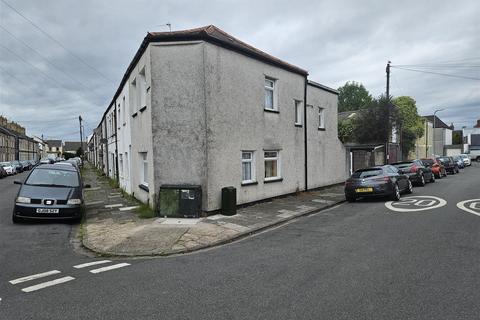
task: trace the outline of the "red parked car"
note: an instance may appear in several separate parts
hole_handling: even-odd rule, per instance
[[[436,159],[424,158],[425,159],[421,159],[421,160],[424,164],[426,167],[430,167],[433,173],[437,179],[440,179],[447,176],[447,173],[445,167],[441,162]]]

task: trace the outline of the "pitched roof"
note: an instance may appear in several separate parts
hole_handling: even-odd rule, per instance
[[[446,124],[440,119],[435,114],[435,128],[441,128],[452,129],[451,127]],[[434,116],[432,115],[427,115],[429,116],[424,116],[429,122],[434,123]]]
[[[307,84],[312,86],[326,91],[337,95],[339,94],[339,91],[335,89],[329,87],[321,84],[314,81],[308,80]]]
[[[62,140],[46,140],[46,142],[49,146],[50,147],[62,147]]]
[[[204,27],[177,31],[163,32],[148,32],[127,69],[123,76],[118,88],[106,110],[103,116],[104,117],[117,98],[120,94],[124,85],[127,81],[131,72],[138,62],[149,44],[153,42],[187,41],[202,40],[240,53],[250,57],[304,76],[308,75],[307,71],[268,54],[230,35],[212,24]]]
[[[64,149],[66,151],[77,151],[81,146],[81,142],[77,141],[65,141],[63,150]]]

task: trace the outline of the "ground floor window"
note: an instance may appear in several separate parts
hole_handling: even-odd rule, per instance
[[[140,163],[141,167],[140,170],[141,184],[147,186],[148,188],[148,167],[147,156],[147,152],[140,152]]]
[[[265,151],[264,153],[265,169],[265,180],[272,180],[280,178],[280,155],[278,150],[272,150],[270,151]]]
[[[242,183],[254,182],[255,180],[255,169],[254,156],[254,152],[252,151],[242,151]]]

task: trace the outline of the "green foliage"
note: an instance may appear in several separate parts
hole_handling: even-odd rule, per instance
[[[424,133],[424,123],[422,117],[418,115],[418,113],[416,105],[416,101],[412,98],[408,96],[402,96],[394,99],[393,102],[397,107],[398,113],[398,121],[401,131],[400,130],[401,135],[400,140],[402,144],[402,151],[405,158],[409,153],[415,146],[416,139],[422,137]]]
[[[76,156],[79,157],[81,157],[84,153],[82,147],[79,147],[76,152]]]
[[[396,123],[397,116],[397,112],[383,95],[377,99],[375,99],[364,109],[359,112],[354,123],[353,134],[357,143],[385,143],[392,126],[392,125]]]
[[[146,219],[155,217],[155,213],[153,209],[147,204],[143,203],[142,202],[136,210],[136,212],[139,218]]]
[[[355,125],[354,120],[355,119],[344,119],[344,120],[338,122],[338,136],[340,140],[344,143],[353,141],[353,134]]]
[[[463,140],[462,131],[453,131],[452,138],[452,144],[463,144]]]
[[[76,155],[73,153],[68,152],[64,152],[63,155],[63,157],[67,160],[71,158],[74,158]]]
[[[363,109],[370,105],[373,100],[372,96],[370,94],[362,84],[354,81],[350,81],[352,82],[348,82],[343,86],[338,89],[339,93],[338,102],[338,112],[351,111]]]

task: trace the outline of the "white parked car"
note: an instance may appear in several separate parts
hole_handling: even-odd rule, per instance
[[[13,175],[17,173],[16,171],[16,167],[12,164],[9,162],[1,162],[0,164],[6,172],[9,175]]]
[[[459,156],[461,157],[463,161],[465,166],[471,166],[471,161],[468,155],[466,154],[460,154]]]

